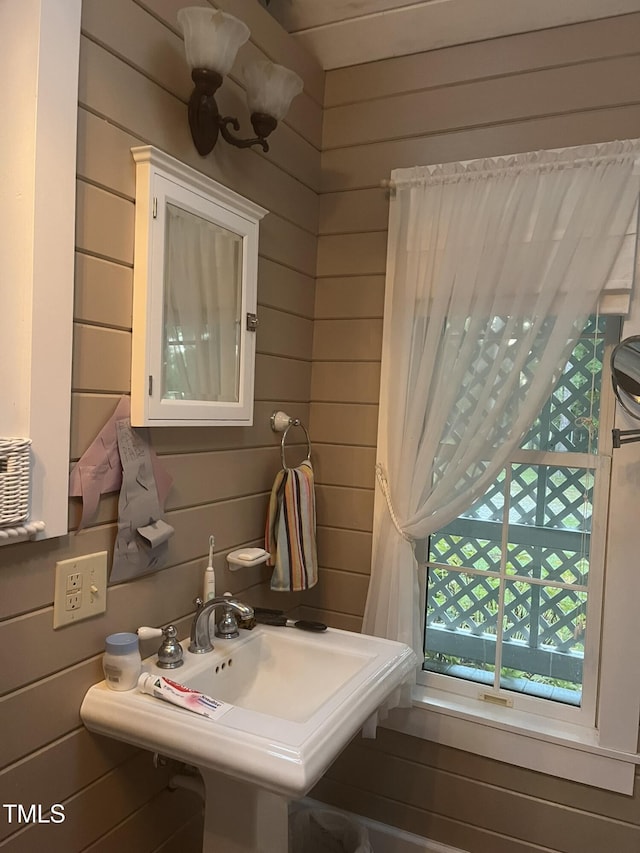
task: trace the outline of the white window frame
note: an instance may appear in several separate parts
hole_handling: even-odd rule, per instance
[[[587,627],[583,669],[582,700],[578,707],[475,682],[470,679],[451,677],[427,670],[418,673],[417,682],[429,691],[434,689],[497,704],[508,704],[510,708],[569,722],[582,726],[593,726],[596,722],[598,666],[607,528],[612,441],[611,428],[613,424],[615,399],[611,382],[609,362],[612,349],[620,338],[620,324],[618,318],[610,317],[607,322],[603,345],[603,366],[600,385],[600,424],[597,453],[527,450],[516,450],[507,463],[507,467],[516,464],[592,469],[594,473],[593,510],[591,540],[589,551],[589,572],[587,610]],[[476,572],[471,574],[499,577],[499,573]],[[518,579],[526,581],[525,576],[519,575]],[[513,580],[512,576],[506,576],[505,580]],[[459,573],[457,567],[452,574]],[[459,572],[466,574],[462,567]]]
[[[637,450],[624,446],[612,453],[601,629],[598,688],[594,721],[586,724],[543,716],[521,707],[501,707],[478,698],[480,685],[473,685],[475,695],[463,696],[419,683],[424,672],[418,671],[410,708],[393,710],[383,725],[394,730],[507,763],[612,791],[633,794],[636,765],[640,764],[638,741],[640,714],[640,675],[637,668],[640,655],[640,633],[636,629],[640,599],[640,570],[632,532],[639,526],[640,472],[637,462]],[[640,298],[636,290],[632,299],[630,314],[623,324],[621,338],[640,333]],[[616,405],[615,426],[622,429],[634,428],[639,424]],[[374,519],[387,510],[384,499],[376,489]],[[613,395],[603,394],[602,405],[614,406]],[[608,355],[605,355],[603,390],[608,382]],[[421,570],[423,597],[427,572]]]

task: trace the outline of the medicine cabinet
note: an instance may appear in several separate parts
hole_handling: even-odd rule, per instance
[[[259,221],[268,211],[150,145],[131,149],[136,165],[136,196],[131,404],[131,418],[133,426],[251,425],[253,420],[258,240]]]

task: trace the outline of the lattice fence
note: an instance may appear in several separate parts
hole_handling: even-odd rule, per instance
[[[524,673],[580,682],[584,641],[594,474],[590,469],[518,463],[511,465],[510,472],[506,574],[502,631],[504,664]],[[441,567],[430,566],[427,602],[427,657],[464,662],[490,669],[495,655],[500,579],[488,574],[464,573],[464,567],[487,573],[499,571],[502,558],[503,520],[507,479],[504,471],[478,502],[453,523],[430,538],[428,559]],[[522,449],[555,452],[585,452],[596,447],[599,406],[599,382],[592,383],[592,375],[601,373],[604,344],[604,320],[596,327],[592,319],[578,343],[554,391],[522,444]],[[591,415],[590,426],[580,420]],[[545,583],[530,583],[531,578]]]

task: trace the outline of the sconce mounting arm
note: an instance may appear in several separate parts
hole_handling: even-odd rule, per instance
[[[239,123],[237,119],[233,117],[220,117],[219,122],[219,129],[221,134],[225,141],[239,148],[247,148],[256,145],[260,145],[265,152],[269,152],[269,146],[264,137],[259,135],[251,139],[241,139],[233,135],[226,125],[231,125],[237,131],[239,131]]]
[[[249,139],[241,139],[232,134],[227,125],[231,125],[235,131],[239,131],[239,121],[233,116],[220,116],[215,94],[223,81],[223,77],[212,69],[192,69],[192,79],[195,85],[188,104],[188,116],[191,133],[196,149],[201,156],[207,156],[214,148],[219,134],[230,144],[239,148],[246,148],[256,145],[262,146],[263,151],[268,152],[270,148],[265,138],[277,127],[277,120],[270,115],[256,112],[251,115],[251,122],[257,137]]]

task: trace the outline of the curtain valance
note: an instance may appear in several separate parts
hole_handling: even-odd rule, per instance
[[[633,174],[640,173],[640,140],[626,140],[607,143],[523,153],[510,156],[398,169],[392,171],[390,185],[394,192],[411,196],[413,190],[419,191],[426,187],[439,188],[446,193],[446,187],[466,182],[474,182],[481,187],[485,181],[499,179],[509,181],[514,174],[525,176],[529,173],[538,186],[536,192],[532,193],[527,226],[518,238],[531,243],[536,238],[538,219],[548,214],[548,199],[554,183],[553,174],[568,169],[581,169],[598,164],[618,164],[632,157],[634,161]],[[628,315],[637,266],[638,208],[637,202],[630,217],[624,205],[617,213],[609,233],[614,240],[624,235],[612,266],[607,274],[598,305],[599,314]],[[575,201],[573,194],[568,192],[554,213],[555,220],[550,238],[554,241],[560,241],[574,213]],[[423,245],[432,240],[427,228],[421,228],[420,239]],[[446,234],[441,232],[438,241],[440,247],[446,240]],[[442,230],[441,219],[435,225]]]

